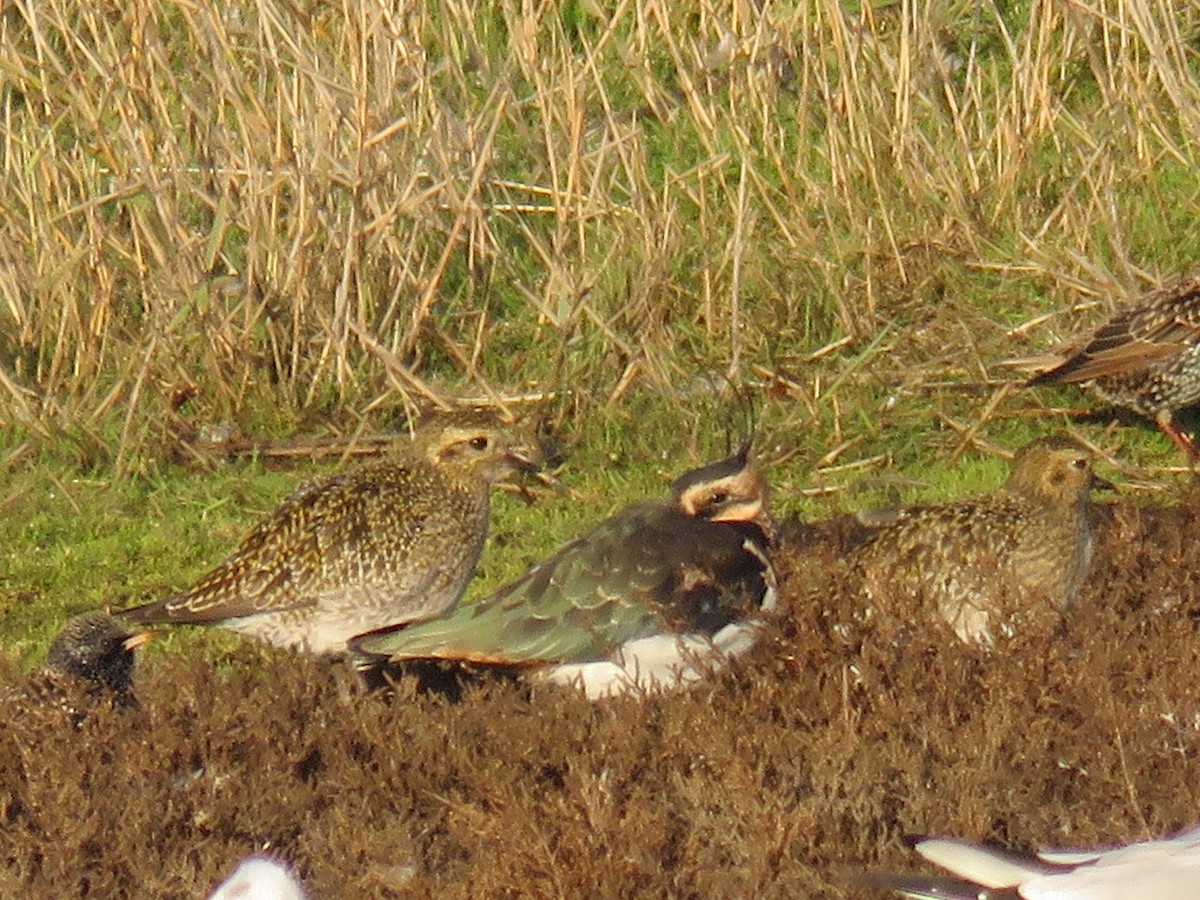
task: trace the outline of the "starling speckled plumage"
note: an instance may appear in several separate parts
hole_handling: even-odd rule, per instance
[[[1078,384],[1111,403],[1154,420],[1160,429],[1191,458],[1200,456],[1192,439],[1173,422],[1173,412],[1200,402],[1200,275],[1175,281],[1150,292],[1137,304],[1121,311],[1097,329],[1071,339],[1042,357],[1012,361],[1013,366],[1038,372],[1026,385]]]
[[[135,651],[153,638],[150,633],[129,630],[106,612],[92,611],[72,618],[52,640],[44,666],[20,692],[21,700],[60,708],[77,720],[81,719],[88,703],[79,703],[84,694],[92,702],[108,696],[119,706],[137,706],[132,690],[132,677],[135,665]]]
[[[1140,842],[1105,850],[1056,850],[1039,852],[1035,858],[967,841],[947,838],[921,838],[913,845],[921,856],[955,876],[868,874],[851,877],[854,883],[896,893],[917,900],[979,900],[983,898],[1024,898],[1028,900],[1115,900],[1134,897],[1158,900],[1192,900],[1200,890],[1200,827],[1168,839]]]
[[[515,470],[533,467],[537,449],[515,439],[495,421],[476,413],[434,419],[385,460],[310,483],[296,491],[265,521],[250,533],[236,552],[183,593],[116,614],[126,620],[143,623],[214,624],[275,644],[318,654],[341,653],[350,637],[371,629],[441,615],[456,605],[475,569],[489,526],[490,491],[495,483]]]
[[[687,685],[752,647],[761,626],[761,615],[776,605],[775,576],[766,554],[771,534],[764,481],[745,448],[733,457],[689,472],[674,482],[670,501],[641,503],[620,511],[491,596],[462,606],[444,618],[358,637],[350,645],[356,652],[393,661],[441,659],[522,669],[537,680],[581,686],[589,698]]]
[[[991,645],[1000,633],[1055,625],[1075,600],[1089,570],[1093,554],[1095,512],[1090,500],[1090,489],[1105,483],[1093,476],[1089,451],[1065,435],[1037,439],[1016,452],[1010,477],[1000,491],[970,499],[941,505],[908,508],[860,517],[866,525],[882,522],[865,544],[851,553],[848,562],[861,581],[863,594],[871,606],[887,613],[907,609],[912,615],[935,617],[950,626],[961,640]]]
[[[72,618],[51,642],[46,659],[46,670],[57,674],[79,679],[99,688],[117,693],[128,692],[135,663],[134,651],[152,638],[147,632],[132,632],[125,628],[112,616],[100,611],[92,611]]]

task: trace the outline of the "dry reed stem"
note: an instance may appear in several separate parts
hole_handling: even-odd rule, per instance
[[[785,7],[702,4],[696,14],[657,0],[628,0],[604,11],[586,4],[567,17],[554,3],[499,4],[470,0],[405,9],[367,0],[311,11],[269,0],[200,7],[142,3],[104,10],[59,1],[11,3],[0,21],[5,86],[0,111],[0,394],[13,422],[42,441],[84,419],[119,418],[97,449],[133,469],[153,429],[142,428],[182,382],[198,386],[197,415],[232,416],[264,401],[297,414],[332,402],[360,410],[377,404],[391,365],[358,336],[366,335],[441,398],[461,390],[559,389],[586,374],[598,404],[627,392],[629,374],[665,383],[693,364],[678,331],[697,327],[731,375],[770,359],[793,365],[842,336],[868,340],[936,265],[913,248],[951,246],[966,266],[1004,272],[1045,289],[1058,305],[1144,277],[1135,227],[1139,194],[1185,221],[1164,169],[1194,169],[1200,134],[1200,89],[1189,46],[1200,20],[1190,4],[1126,0],[1068,6],[1038,0],[1019,18],[993,4],[849,9],[827,0]]]

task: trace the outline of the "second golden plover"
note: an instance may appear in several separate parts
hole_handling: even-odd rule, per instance
[[[926,615],[948,624],[962,641],[992,644],[1000,632],[1056,623],[1075,601],[1091,565],[1094,542],[1094,513],[1089,491],[1100,482],[1092,473],[1090,453],[1075,441],[1062,435],[1037,439],[1016,452],[1010,477],[1001,490],[967,500],[940,505],[906,508],[874,516],[881,523],[865,544],[853,552],[848,561],[861,583],[866,602],[884,613],[907,612],[918,617]]]

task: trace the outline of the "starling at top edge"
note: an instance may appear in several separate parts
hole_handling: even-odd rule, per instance
[[[1094,544],[1094,514],[1089,490],[1103,483],[1091,473],[1091,454],[1075,441],[1059,435],[1037,439],[1017,452],[1009,479],[1001,490],[964,501],[892,511],[863,546],[854,551],[848,560],[870,605],[885,613],[935,618],[951,626],[960,640],[991,645],[1001,631],[1054,627],[1076,598],[1090,568]]]
[[[432,421],[387,459],[304,485],[246,537],[239,549],[185,592],[117,614],[130,621],[220,625],[274,644],[321,654],[342,652],[350,636],[386,625],[438,616],[455,606],[474,570],[488,530],[491,487],[513,470],[532,467],[538,451],[514,438],[493,420],[477,414],[450,416]]]
[[[762,613],[775,607],[775,575],[766,554],[772,529],[766,506],[766,484],[745,450],[733,457],[690,472],[674,482],[671,499],[626,507],[492,595],[461,607],[441,619],[364,635],[351,642],[353,651],[390,660],[440,659],[525,669],[534,679],[581,686],[590,699],[628,692],[668,689],[692,683],[754,645]]]
[[[1174,412],[1200,402],[1200,275],[1174,281],[1146,294],[1138,304],[1123,310],[1095,330],[1076,336],[1042,357],[1012,362],[1022,368],[1038,371],[1026,385],[1078,384],[1114,404],[1152,419],[1171,440],[1193,459],[1200,456],[1194,441],[1173,422]]]

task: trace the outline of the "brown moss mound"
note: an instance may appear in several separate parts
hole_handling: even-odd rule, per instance
[[[587,704],[567,690],[529,690],[500,680],[466,687],[459,702],[415,691],[407,678],[394,698],[359,696],[329,665],[248,646],[217,673],[187,658],[153,659],[138,672],[139,710],[97,709],[81,723],[15,693],[0,703],[0,896],[200,898],[245,853],[267,846],[294,861],[316,897],[499,896],[857,897],[838,877],[847,866],[914,867],[899,838],[908,832],[947,832],[1020,846],[1096,844],[1157,835],[1200,821],[1200,640],[1197,633],[1200,496],[1167,510],[1113,506],[1103,532],[1099,562],[1077,613],[1057,639],[984,654],[961,648],[946,631],[916,632],[900,643],[865,629],[848,636],[829,627],[853,601],[836,561],[854,529],[845,522],[791,527],[780,557],[787,614],[760,650],[714,683],[678,696]]]

